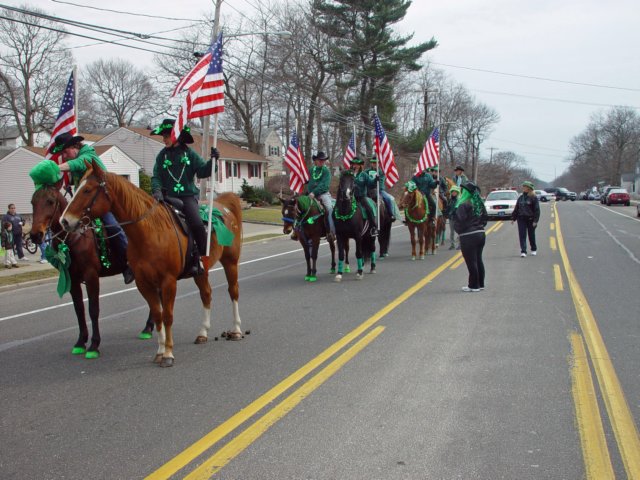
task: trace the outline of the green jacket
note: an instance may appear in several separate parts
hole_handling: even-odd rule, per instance
[[[179,144],[174,147],[162,149],[157,156],[155,161],[151,183],[152,192],[160,191],[164,189],[167,195],[177,197],[199,195],[199,190],[195,184],[195,175],[199,178],[207,178],[211,176],[212,166],[212,161],[205,162],[197,153],[187,146]]]
[[[87,169],[85,164],[85,160],[92,164],[94,162],[98,164],[103,170],[107,170],[105,166],[96,153],[93,147],[84,144],[80,149],[77,157],[66,162],[69,167],[72,182],[76,188]]]
[[[310,173],[310,178],[306,186],[307,194],[312,193],[317,197],[329,191],[331,176],[330,170],[325,166],[318,167],[312,166]]]
[[[384,172],[381,168],[376,169],[372,168],[369,169],[365,171],[367,172],[371,172],[376,173],[379,175],[379,189],[381,192],[386,190],[386,185],[385,187],[386,176]]]
[[[359,198],[368,195],[368,190],[372,188],[376,188],[376,180],[374,179],[375,171],[363,171],[356,175],[355,178],[356,193],[354,194]]]
[[[430,195],[432,189],[436,187],[436,182],[431,175],[425,171],[421,173],[413,176],[412,179],[416,184],[417,188],[425,195]]]

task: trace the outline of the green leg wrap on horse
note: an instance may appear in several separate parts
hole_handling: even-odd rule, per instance
[[[364,259],[361,258],[357,259],[358,269],[358,270],[362,270],[364,265]]]
[[[72,351],[72,355],[78,355],[85,354],[86,350],[86,348],[84,347],[73,347]]]

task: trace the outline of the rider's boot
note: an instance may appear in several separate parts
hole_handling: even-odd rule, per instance
[[[199,275],[200,274],[204,273],[204,268],[201,257],[206,256],[207,233],[206,229],[204,225],[197,225],[191,227],[193,236],[197,247],[198,259],[195,273]]]

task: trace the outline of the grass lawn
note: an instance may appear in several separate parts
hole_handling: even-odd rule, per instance
[[[281,206],[273,206],[265,208],[259,207],[253,207],[247,210],[242,210],[243,219],[244,221],[263,222],[267,223],[282,224]]]
[[[13,285],[20,283],[36,280],[51,278],[57,278],[59,275],[58,271],[54,269],[49,269],[45,270],[39,270],[30,272],[18,273],[14,275],[4,277],[0,277],[0,286]]]

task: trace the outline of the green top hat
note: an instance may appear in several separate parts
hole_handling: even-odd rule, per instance
[[[37,191],[45,185],[54,185],[62,179],[63,175],[57,163],[51,160],[46,159],[38,163],[30,170],[29,175],[34,182]]]
[[[364,161],[358,157],[354,157],[350,162],[352,164],[359,165],[363,165],[364,163]]]
[[[407,182],[404,185],[406,188],[408,192],[412,192],[416,190],[417,188],[417,186],[415,182],[411,180]]]

